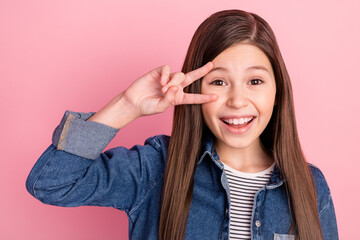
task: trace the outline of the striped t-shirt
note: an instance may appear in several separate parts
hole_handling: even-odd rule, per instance
[[[229,184],[230,192],[230,239],[251,239],[251,227],[250,229],[252,211],[254,199],[255,194],[259,189],[264,187],[268,182],[270,178],[275,165],[275,161],[270,167],[260,172],[252,173],[242,172],[232,168],[224,163],[224,167],[227,178]]]

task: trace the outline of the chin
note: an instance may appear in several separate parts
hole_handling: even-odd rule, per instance
[[[247,142],[243,141],[244,142],[239,142],[237,143],[233,142],[229,143],[231,142],[224,142],[225,145],[231,148],[236,149],[244,149],[249,147],[252,143]]]
[[[251,145],[249,144],[240,144],[234,145],[235,144],[229,146],[235,149],[244,149],[249,147]]]

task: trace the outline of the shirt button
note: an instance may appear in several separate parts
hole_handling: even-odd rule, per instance
[[[261,226],[259,225],[261,225],[259,220],[258,219],[255,223],[256,226],[259,227]]]

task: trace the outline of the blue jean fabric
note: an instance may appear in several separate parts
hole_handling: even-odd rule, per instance
[[[163,135],[158,135],[147,138],[143,145],[136,145],[129,149],[124,147],[118,147],[102,152],[119,130],[110,127],[103,124],[86,120],[95,112],[86,113],[74,112],[67,110],[60,123],[54,131],[51,143],[37,161],[28,176],[26,186],[28,192],[43,203],[58,206],[68,207],[85,206],[103,206],[112,207],[126,212],[129,222],[129,239],[157,239],[158,227],[161,205],[161,195],[168,144],[171,136]],[[187,223],[185,239],[229,239],[230,203],[230,192],[223,164],[219,161],[219,157],[213,144],[213,136],[207,136],[203,144],[203,152],[198,162],[194,178],[194,190]],[[288,234],[291,222],[284,184],[285,179],[280,178],[279,170],[275,164],[272,175],[267,185],[255,194],[251,222],[251,239],[257,240],[264,239],[294,239],[294,236]],[[325,240],[333,240],[338,239],[338,232],[334,206],[329,188],[324,176],[319,168],[309,163],[310,168],[314,178],[317,194],[317,202],[321,225]]]

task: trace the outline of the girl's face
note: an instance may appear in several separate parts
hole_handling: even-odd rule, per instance
[[[248,44],[239,43],[228,48],[218,55],[213,61],[214,67],[208,74],[204,76],[201,85],[201,93],[207,94],[212,93],[216,94],[219,98],[215,101],[202,104],[202,112],[207,126],[216,137],[216,146],[223,149],[244,149],[250,147],[250,149],[257,149],[260,145],[260,136],[270,120],[273,110],[276,92],[276,87],[274,74],[269,60],[265,54],[256,46]],[[224,123],[226,121],[231,123]]]

